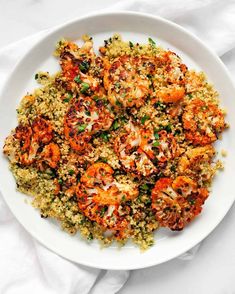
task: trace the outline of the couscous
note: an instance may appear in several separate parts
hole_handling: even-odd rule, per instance
[[[17,110],[18,116],[18,125],[5,140],[4,152],[9,160],[19,191],[33,196],[32,205],[40,210],[42,218],[56,218],[61,224],[63,229],[72,234],[79,232],[86,240],[99,239],[105,246],[115,241],[123,245],[129,238],[144,250],[154,243],[153,232],[162,226],[179,232],[200,213],[203,205],[209,194],[209,187],[216,171],[221,165],[215,158],[215,151],[213,144],[227,126],[224,119],[224,113],[219,107],[218,94],[202,72],[197,72],[188,68],[174,52],[160,48],[150,37],[146,45],[124,41],[117,34],[104,42],[97,55],[94,51],[92,37],[83,36],[84,45],[79,46],[74,42],[62,39],[58,43],[54,54],[59,60],[61,71],[51,76],[46,72],[36,73],[35,78],[41,86],[23,98]]]

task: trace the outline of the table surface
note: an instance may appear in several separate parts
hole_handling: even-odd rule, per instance
[[[131,272],[130,278],[124,287],[119,293],[130,293],[141,294],[147,290],[148,293],[162,293],[166,294],[179,293],[201,294],[212,293],[212,294],[235,293],[235,281],[234,277],[235,269],[235,240],[234,236],[235,216],[235,205],[221,223],[205,241],[201,244],[200,248],[195,257],[191,260],[183,260],[175,259],[164,264],[146,269]],[[59,24],[89,12],[108,7],[119,1],[115,0],[101,0],[97,1],[87,0],[70,0],[68,5],[64,5],[65,2],[61,0],[54,1],[38,0],[26,0],[16,1],[0,0],[0,28],[1,33],[0,44],[0,49],[9,44],[27,36]],[[229,59],[233,58],[233,56],[227,56],[224,61],[229,63]],[[235,68],[229,68],[233,73],[235,79]],[[55,4],[56,4],[56,12],[53,13]]]

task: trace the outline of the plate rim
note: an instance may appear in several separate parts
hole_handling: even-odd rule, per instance
[[[221,60],[216,53],[199,38],[197,36],[181,26],[160,16],[148,13],[117,10],[119,11],[102,11],[90,13],[68,21],[45,32],[45,35],[39,38],[30,49],[25,52],[9,73],[6,80],[0,90],[0,100],[2,100],[3,94],[9,83],[13,74],[25,61],[31,53],[42,41],[46,41],[51,36],[65,27],[84,20],[95,17],[103,17],[113,15],[120,16],[125,15],[129,15],[137,17],[151,18],[153,20],[158,20],[179,30],[193,39],[206,51],[207,51],[224,71],[226,77],[234,91],[235,89],[234,84],[230,73],[228,69]],[[58,248],[51,248],[44,240],[25,225],[22,220],[17,217],[13,205],[8,201],[6,194],[0,186],[0,191],[5,202],[16,219],[30,235],[51,251],[66,259],[79,264],[95,268],[114,270],[132,270],[150,267],[164,263],[177,257],[198,244],[213,232],[213,231],[221,222],[231,208],[235,200],[235,195],[219,218],[216,223],[211,226],[205,233],[198,238],[196,242],[187,246],[182,246],[182,250],[177,252],[177,254],[172,254],[162,260],[157,262],[153,259],[139,265],[125,267],[117,265],[109,265],[106,261],[106,266],[95,264],[89,261],[85,262],[84,261],[80,262],[69,256],[65,256]],[[2,177],[0,177],[0,185],[2,180]]]

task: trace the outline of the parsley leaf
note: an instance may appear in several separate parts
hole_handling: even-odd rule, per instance
[[[154,147],[160,146],[158,145],[160,144],[159,141],[155,141],[152,145]]]
[[[145,124],[145,123],[150,117],[151,116],[145,115],[141,118],[141,124]]]
[[[83,124],[78,126],[78,131],[79,133],[85,130],[87,126],[87,124]]]
[[[75,77],[74,80],[75,82],[80,83],[82,82],[79,75]]]
[[[90,65],[88,61],[85,60],[81,62],[79,66],[79,69],[84,73],[86,73],[89,69]]]
[[[90,87],[88,83],[83,82],[81,85],[81,90],[79,91],[83,94],[85,94]]]
[[[149,36],[148,40],[149,44],[153,47],[156,47],[156,45],[155,41],[151,38]]]

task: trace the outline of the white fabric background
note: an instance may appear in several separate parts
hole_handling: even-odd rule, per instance
[[[16,221],[0,196],[0,294],[43,293],[91,293],[95,294],[104,293],[115,293],[125,284],[119,293],[143,293],[147,288],[148,293],[206,293],[218,294],[229,293],[235,293],[235,237],[234,233],[235,219],[235,205],[230,211],[218,228],[198,247],[193,249],[179,258],[158,266],[147,269],[132,271],[129,278],[129,272],[123,271],[102,271],[74,264],[49,251],[32,238]],[[121,9],[148,12],[165,17],[183,26],[198,36],[213,49],[217,52],[229,69],[235,80],[235,1],[210,0],[180,1],[175,0],[141,1],[126,1],[102,0],[96,1],[88,0],[84,2],[80,0],[55,1],[37,0],[0,1],[0,48],[3,48],[0,52],[0,87],[18,59],[24,52],[40,35],[34,36],[4,48],[4,45],[31,34],[58,24],[62,22],[96,9],[103,8],[116,10]],[[56,3],[57,8],[56,13],[53,8]]]

